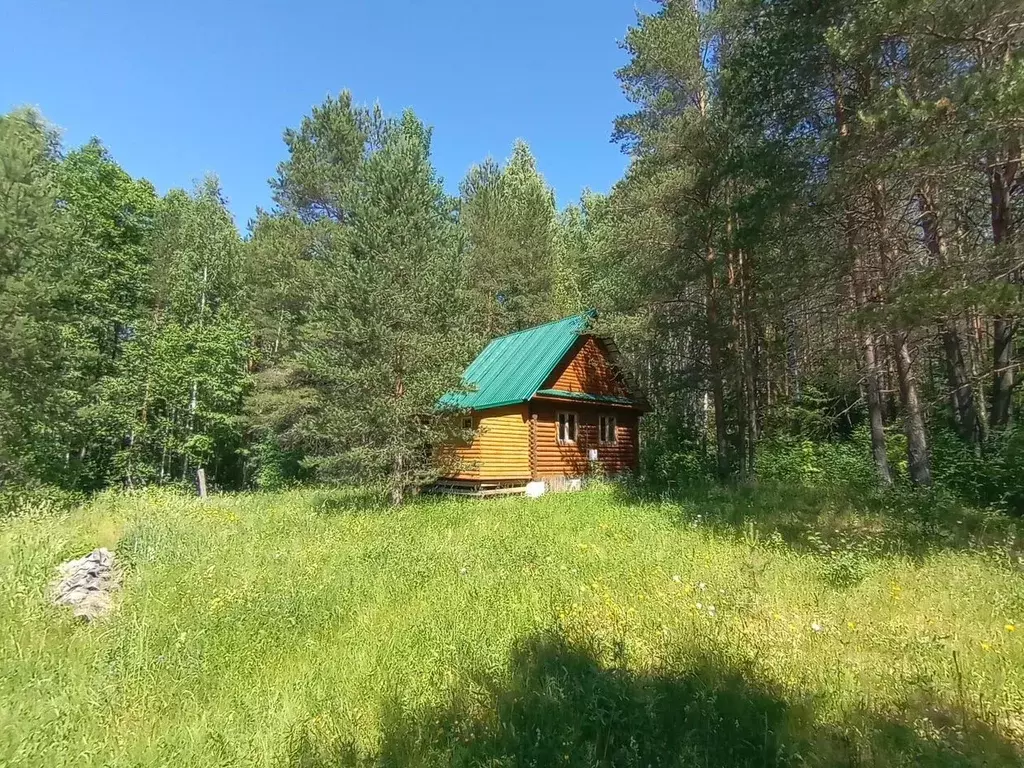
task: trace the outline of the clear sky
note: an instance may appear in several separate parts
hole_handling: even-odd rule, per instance
[[[618,45],[639,10],[652,10],[652,0],[391,0],[308,0],[304,2],[142,2],[131,0],[0,0],[0,110],[34,104],[63,131],[65,146],[76,146],[97,135],[130,174],[150,179],[161,193],[174,186],[188,187],[207,172],[217,173],[239,224],[243,228],[258,206],[271,205],[267,180],[286,153],[280,134],[327,96],[348,88],[359,103],[379,102],[388,114],[410,107],[433,129],[434,162],[452,193],[470,165],[489,156],[505,160],[516,137],[528,141],[561,206],[577,198],[584,187],[605,192],[622,174],[627,160],[610,140],[613,118],[629,109],[613,73],[627,58]]]

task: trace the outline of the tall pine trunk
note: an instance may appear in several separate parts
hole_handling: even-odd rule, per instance
[[[976,445],[982,440],[983,429],[975,405],[975,395],[963,357],[960,335],[955,319],[947,318],[940,321],[942,346],[950,392],[950,397],[959,434],[966,441]],[[924,182],[918,190],[917,197],[923,241],[934,265],[940,269],[946,265],[945,241],[942,236],[939,219],[936,190],[931,182]]]
[[[882,401],[877,363],[877,352],[874,334],[870,329],[863,329],[862,334],[862,347],[865,370],[865,385],[869,417],[872,453],[880,481],[883,485],[890,486],[894,483],[887,456]]]
[[[908,334],[904,331],[899,331],[892,334],[894,352],[901,403],[904,411],[904,428],[908,443],[908,467],[912,483],[919,486],[928,486],[932,483],[927,438],[923,410],[921,405],[909,347]]]
[[[709,247],[706,252],[706,293],[705,300],[709,362],[709,376],[712,394],[716,441],[716,461],[717,473],[720,480],[725,480],[729,474],[728,437],[725,418],[723,367],[720,342],[717,288],[714,270],[716,255],[714,249]]]
[[[404,500],[404,477],[403,473],[404,467],[403,456],[397,452],[392,461],[392,479],[390,491],[390,501],[393,506],[400,506]]]
[[[406,481],[404,455],[400,444],[392,444],[393,453],[390,483],[390,501],[393,506],[400,506],[404,501],[404,496]],[[405,381],[401,372],[402,360],[401,356],[396,356],[395,366],[396,372],[395,376],[394,397],[397,402],[405,396]],[[405,425],[395,424],[395,431],[400,430]],[[401,409],[395,406],[395,413],[401,413]]]
[[[755,289],[753,258],[749,251],[739,249],[741,283],[741,294],[744,340],[744,371],[745,375],[744,388],[746,394],[747,462],[747,471],[753,476],[756,472],[757,445],[759,438],[759,394],[758,387],[760,358],[759,354],[760,334],[754,307]]]
[[[893,478],[887,457],[882,395],[875,334],[871,327],[865,324],[859,332],[864,372],[864,385],[868,409],[872,454],[880,482],[884,486],[892,486]],[[853,203],[854,189],[849,189],[844,214],[846,252],[852,259],[852,273],[851,286],[855,307],[862,314],[869,304],[864,261],[857,235],[859,229],[854,217]],[[838,149],[841,157],[850,136],[850,125],[843,90],[837,77],[835,83],[835,114],[839,137]],[[862,316],[858,322],[867,323]]]
[[[1013,343],[1014,337],[1014,318],[1004,315],[997,315],[993,323],[993,360],[992,403],[990,413],[990,425],[992,429],[999,429],[1008,425],[1011,418],[1013,389],[1015,384]],[[1010,243],[1014,234],[1014,225],[1011,201],[1011,195],[1019,165],[1020,147],[1013,143],[1008,149],[1008,158],[1001,162],[989,157],[988,170],[991,222],[993,242],[997,249]],[[1015,275],[1010,273],[1006,279],[1013,283]]]
[[[943,326],[940,334],[946,365],[947,380],[958,431],[963,440],[975,445],[979,444],[984,436],[984,424],[976,409],[974,390],[967,372],[967,368],[963,357],[959,332],[954,323],[947,321]]]
[[[909,346],[908,332],[902,328],[890,333],[893,350],[892,362],[902,411],[904,430],[907,440],[908,469],[913,483],[920,486],[931,485],[930,459],[923,412]],[[874,183],[871,194],[875,228],[878,240],[878,257],[883,285],[888,285],[896,270],[896,257],[893,247],[888,211],[890,206],[885,182],[880,179]]]
[[[870,429],[872,454],[880,482],[885,486],[892,486],[893,479],[887,456],[884,426],[883,406],[877,357],[876,339],[873,330],[866,326],[860,330],[860,338],[864,371],[864,383],[867,401]],[[855,301],[858,311],[867,307],[867,296],[863,281],[860,259],[856,259],[853,278],[853,289]]]

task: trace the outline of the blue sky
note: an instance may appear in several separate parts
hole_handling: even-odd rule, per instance
[[[610,140],[613,118],[629,109],[613,73],[627,59],[618,44],[639,10],[652,10],[651,0],[539,0],[349,1],[268,2],[144,2],[121,0],[0,0],[4,24],[0,39],[0,111],[24,104],[37,105],[48,119],[62,129],[66,146],[76,146],[98,135],[130,174],[150,179],[161,193],[214,172],[219,176],[239,225],[244,226],[257,207],[271,205],[267,182],[286,153],[280,135],[326,96],[349,88],[359,103],[379,102],[388,114],[410,107],[434,129],[434,162],[452,193],[471,164],[489,156],[505,160],[516,137],[528,141],[561,206],[577,198],[584,187],[605,192],[622,174],[627,160]]]

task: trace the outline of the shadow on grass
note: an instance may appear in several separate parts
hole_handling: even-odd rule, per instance
[[[417,510],[426,511],[436,508],[451,508],[453,502],[469,503],[473,500],[451,496],[409,493],[403,507],[396,507],[391,503],[385,490],[371,486],[361,487],[350,486],[318,490],[310,499],[310,506],[315,513],[321,516],[376,515],[392,513],[399,509],[414,505]]]
[[[313,494],[310,499],[310,506],[317,515],[328,517],[355,515],[374,515],[386,513],[391,509],[386,500],[383,492],[380,488],[368,487],[364,488],[349,486],[350,487],[326,488]]]
[[[853,712],[836,725],[817,719],[813,700],[789,702],[783,694],[714,659],[689,660],[671,672],[639,675],[606,658],[596,646],[572,644],[559,635],[541,634],[523,643],[512,656],[506,678],[479,680],[443,707],[415,712],[394,703],[385,707],[380,746],[373,754],[362,754],[351,742],[337,737],[318,720],[294,733],[286,763],[296,767],[357,766],[703,766],[711,768],[730,766],[999,766],[1019,764],[1020,753],[987,724],[922,701],[908,703],[897,720],[862,712]]]
[[[988,550],[1002,552],[1014,559],[1024,552],[1024,527],[1019,519],[996,511],[966,507],[941,491],[887,490],[846,486],[818,487],[774,483],[740,486],[695,485],[672,487],[654,487],[635,481],[616,484],[616,499],[623,503],[668,502],[678,505],[677,523],[762,539],[779,539],[792,547],[821,554],[852,552],[867,555],[902,554],[917,558],[936,551]]]

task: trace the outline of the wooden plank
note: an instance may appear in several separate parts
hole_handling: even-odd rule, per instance
[[[444,450],[452,451],[455,457],[468,466],[456,473],[456,476],[470,479],[505,478],[510,477],[528,479],[530,475],[529,462],[529,427],[527,421],[527,406],[523,404],[479,412],[475,415],[477,432],[471,444],[446,446]]]
[[[486,498],[499,496],[516,495],[524,494],[526,489],[525,485],[520,486],[478,489],[451,487],[443,487],[435,486],[425,489],[426,493],[477,498]]]
[[[625,386],[619,379],[611,362],[604,342],[592,336],[587,336],[575,346],[573,350],[545,384],[541,389],[558,389],[566,391],[609,395],[628,396]]]

